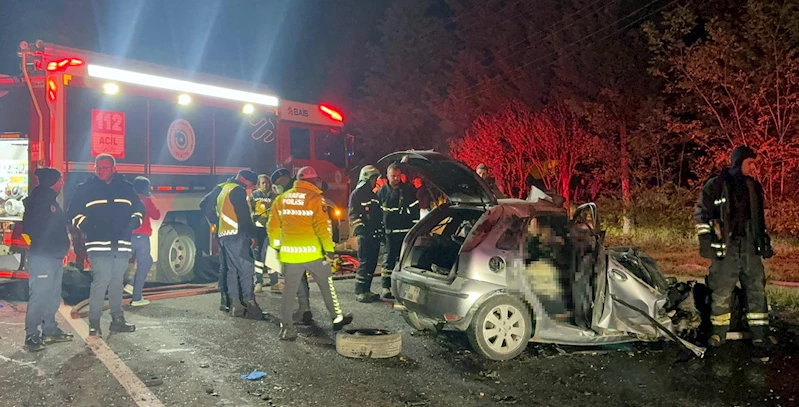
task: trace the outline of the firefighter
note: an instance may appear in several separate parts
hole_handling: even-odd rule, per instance
[[[267,246],[266,223],[274,194],[271,189],[272,185],[268,175],[264,174],[259,174],[257,188],[251,193],[250,202],[253,221],[257,229],[257,246],[255,252],[255,274],[256,282],[254,292],[259,293],[263,291],[264,282],[263,278],[264,270],[264,260]],[[272,282],[270,279],[270,286]]]
[[[476,167],[476,171],[479,176],[484,179],[497,199],[501,199],[505,198],[504,194],[500,191],[493,176],[490,176],[489,170],[487,164],[481,163]],[[517,194],[513,196],[518,196]]]
[[[126,285],[124,291],[132,295],[132,300],[130,305],[135,307],[148,305],[150,301],[143,297],[142,293],[146,279],[153,265],[153,259],[151,255],[150,237],[152,233],[151,221],[160,219],[161,213],[155,204],[151,194],[151,184],[148,178],[140,176],[134,179],[133,185],[145,208],[144,218],[141,226],[137,229],[133,231],[132,240],[132,246],[136,262],[136,270],[134,276],[133,285]]]
[[[413,186],[402,181],[402,172],[398,165],[394,163],[389,166],[387,171],[388,181],[377,193],[383,213],[386,239],[386,256],[381,274],[382,284],[381,296],[386,299],[393,299],[391,292],[391,274],[399,259],[401,247],[405,236],[420,218],[419,202],[416,196],[416,190]]]
[[[756,162],[756,153],[749,147],[739,146],[731,153],[731,166],[706,183],[699,197],[694,215],[701,256],[712,260],[707,281],[711,294],[711,313],[712,331],[707,345],[711,347],[718,347],[724,344],[730,326],[731,312],[730,307],[734,288],[739,281],[745,293],[748,324],[752,333],[753,345],[760,350],[768,349],[775,344],[774,338],[769,335],[769,321],[765,285],[765,277],[762,259],[771,257],[773,252],[769,236],[766,232],[763,204],[763,186],[753,178]]]
[[[357,186],[350,196],[349,203],[349,219],[353,234],[357,237],[359,266],[356,271],[356,283],[355,292],[357,301],[366,303],[378,300],[380,296],[376,293],[371,292],[371,285],[379,256],[381,242],[384,236],[383,217],[381,206],[376,194],[372,191],[380,175],[379,170],[370,164],[361,169]]]
[[[62,331],[58,326],[55,316],[61,301],[61,286],[63,274],[62,259],[67,255],[70,245],[65,214],[56,200],[64,184],[60,172],[52,168],[37,168],[34,173],[38,179],[38,185],[24,201],[26,210],[23,215],[22,228],[30,243],[28,264],[29,274],[29,297],[25,320],[25,336],[24,347],[31,352],[43,350],[46,345],[57,342],[65,342],[73,340],[73,335]],[[42,332],[38,331],[41,324]]]
[[[319,288],[333,323],[333,328],[337,331],[352,322],[352,315],[344,315],[341,311],[332,279],[332,266],[334,247],[332,239],[332,224],[324,206],[321,188],[322,182],[313,168],[305,166],[299,170],[294,186],[276,198],[271,209],[267,227],[271,246],[279,252],[279,258],[283,266],[286,293],[296,293],[302,279],[306,272],[311,272]],[[281,304],[281,340],[294,340],[297,336],[297,332],[293,325],[294,295],[284,295]]]
[[[219,241],[227,267],[227,296],[231,300],[230,315],[236,317],[244,317],[257,320],[262,318],[262,311],[255,300],[254,291],[254,260],[252,252],[257,243],[255,225],[253,224],[247,201],[247,190],[253,188],[257,181],[256,174],[249,170],[240,170],[237,176],[214,188],[200,203],[200,207],[211,224],[216,225]]]
[[[109,330],[113,332],[135,332],[135,325],[127,324],[122,307],[123,289],[123,280],[133,251],[131,243],[132,231],[141,226],[145,209],[132,184],[124,179],[122,175],[117,173],[115,158],[108,154],[99,154],[95,160],[95,176],[77,186],[68,208],[68,217],[73,225],[86,235],[85,245],[91,266],[93,279],[90,290],[89,329],[89,336],[101,336],[100,321],[107,291],[112,320]]]

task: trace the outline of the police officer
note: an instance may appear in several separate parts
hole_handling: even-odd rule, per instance
[[[78,186],[71,201],[67,212],[73,226],[86,235],[85,245],[92,269],[92,281],[90,290],[89,329],[89,336],[101,336],[100,322],[107,292],[112,321],[109,330],[113,332],[135,332],[135,326],[126,322],[122,306],[124,276],[133,252],[131,241],[132,231],[141,226],[145,209],[132,184],[124,179],[122,175],[117,173],[115,158],[108,154],[99,154],[95,160],[95,176]]]
[[[266,228],[265,227],[271,205],[274,195],[271,189],[271,183],[268,175],[261,173],[258,177],[258,183],[256,189],[251,193],[250,202],[253,221],[257,229],[257,245],[255,251],[255,273],[256,283],[254,291],[258,293],[262,292],[264,284],[263,275],[265,270],[264,261],[266,252],[267,242]]]
[[[739,281],[745,293],[748,323],[753,337],[753,345],[759,349],[766,349],[775,344],[774,338],[769,335],[769,324],[764,271],[762,260],[773,255],[770,239],[766,231],[763,204],[763,189],[760,183],[752,177],[756,163],[756,153],[749,147],[739,146],[731,153],[731,166],[723,170],[720,175],[709,180],[700,194],[694,215],[701,256],[712,260],[707,280],[711,293],[711,312],[712,332],[707,346],[718,347],[725,343],[731,317],[730,309],[733,290]]]
[[[305,166],[299,170],[296,181],[293,187],[276,198],[271,209],[267,227],[271,246],[279,252],[279,257],[284,269],[285,289],[281,305],[281,340],[294,340],[298,336],[293,324],[293,311],[296,300],[294,295],[284,295],[296,293],[303,277],[307,271],[311,273],[319,288],[333,323],[334,330],[339,330],[352,321],[352,316],[343,314],[339,305],[332,279],[332,265],[334,246],[332,239],[332,226],[329,215],[325,210],[321,188],[322,182],[313,168]]]
[[[371,284],[377,264],[381,243],[384,233],[382,208],[373,189],[380,175],[379,170],[370,164],[361,169],[357,186],[350,196],[349,203],[349,216],[350,224],[354,234],[357,238],[359,265],[356,271],[356,283],[355,292],[357,301],[366,303],[378,300],[380,296],[376,293],[371,292]]]
[[[391,292],[391,273],[399,260],[402,243],[406,235],[419,220],[420,214],[419,202],[416,196],[416,189],[411,185],[402,181],[402,172],[398,165],[394,163],[387,168],[388,183],[381,188],[377,193],[383,213],[386,238],[386,257],[381,275],[382,283],[381,297],[388,299],[393,299]]]
[[[30,275],[28,282],[30,294],[25,319],[25,348],[31,352],[43,350],[46,345],[57,342],[64,342],[73,340],[73,335],[62,331],[56,323],[55,316],[61,301],[61,289],[63,273],[62,259],[67,255],[70,245],[65,214],[56,200],[63,186],[63,178],[58,170],[51,168],[37,168],[34,173],[38,179],[38,186],[34,188],[24,202],[26,210],[23,216],[22,225],[25,234],[30,240],[28,267]],[[39,326],[43,329],[40,335]]]
[[[231,301],[230,314],[235,317],[241,317],[245,316],[250,319],[262,319],[262,311],[255,300],[254,291],[254,260],[252,252],[257,243],[255,226],[252,221],[247,198],[247,190],[253,188],[257,181],[256,174],[249,170],[240,170],[235,178],[217,186],[201,201],[200,206],[209,222],[216,224],[219,241],[227,266],[227,294]]]

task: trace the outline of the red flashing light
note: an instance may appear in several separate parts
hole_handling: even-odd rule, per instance
[[[48,77],[47,82],[48,97],[50,101],[55,101],[56,97],[57,87],[55,80],[53,78],[49,78]]]
[[[52,61],[47,64],[47,71],[63,71],[67,68],[73,66],[79,66],[84,65],[85,61],[75,58],[65,58],[56,61]]]
[[[341,122],[343,121],[343,117],[341,113],[333,109],[326,105],[319,105],[319,109],[333,120]]]
[[[171,191],[172,189],[172,187],[170,186],[159,186],[155,189],[158,191]]]

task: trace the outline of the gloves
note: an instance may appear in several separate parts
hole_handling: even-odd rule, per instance
[[[716,252],[712,246],[712,239],[711,234],[704,234],[699,236],[700,250],[700,257],[707,259],[713,259],[717,258]]]
[[[764,237],[758,248],[758,253],[762,258],[767,259],[773,257],[774,253],[770,238],[771,237],[764,233]]]

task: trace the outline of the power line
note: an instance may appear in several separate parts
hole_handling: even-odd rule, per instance
[[[636,23],[674,4],[680,0],[673,0],[663,6],[634,20],[620,29],[616,30],[594,42],[564,55],[556,57],[554,61],[541,66],[530,72],[523,72],[522,75],[507,78],[508,82],[521,78],[524,74],[533,73],[552,65],[563,57],[573,55],[574,53],[587,48],[625,30]],[[613,26],[630,17],[660,0],[655,0],[627,15],[621,18],[612,24],[604,27],[578,40],[566,45],[564,48],[577,44]],[[468,95],[457,99],[459,102],[471,96],[475,96],[486,91],[495,88],[484,86],[504,77],[500,75],[497,75],[486,82],[473,85],[466,89],[464,93],[468,92],[479,87],[483,88],[472,95]],[[551,53],[544,57],[528,62],[513,69],[512,71],[518,70],[531,65],[552,56]]]
[[[468,15],[484,10],[484,7],[476,7],[468,12],[462,14],[432,29],[427,31],[419,36],[418,35],[418,39],[423,39],[452,24],[456,22],[462,18]],[[492,13],[488,14],[488,16],[492,16],[501,12],[510,7],[511,7],[516,5],[526,0],[517,0],[516,2],[510,5],[504,7]]]
[[[547,28],[538,31],[507,47],[501,49],[500,51],[509,50],[517,46],[522,44],[535,36],[543,33],[556,27],[557,23]],[[604,0],[598,0],[578,10],[563,17],[564,18],[574,16]],[[573,21],[569,24],[553,32],[553,34],[563,31],[589,16],[588,14]],[[510,58],[520,53],[529,49],[533,45],[539,44],[544,41],[536,41],[536,42],[525,48],[512,53],[505,58]],[[607,3],[601,7],[605,7],[612,3]]]

